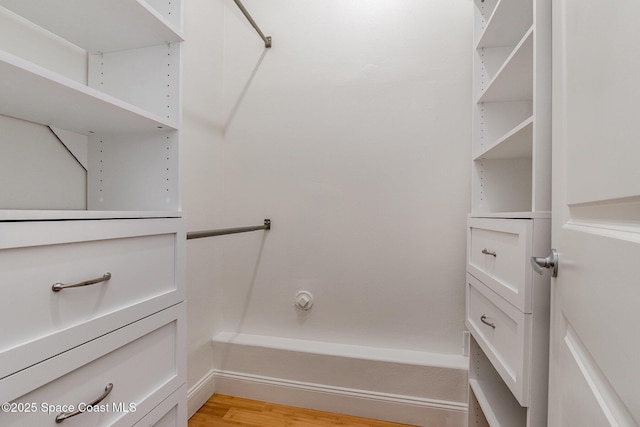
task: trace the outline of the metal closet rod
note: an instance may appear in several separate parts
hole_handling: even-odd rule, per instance
[[[211,230],[191,232],[187,232],[187,239],[193,239],[209,237],[247,232],[261,230],[270,230],[271,224],[271,219],[264,219],[264,224],[260,226],[255,226],[241,227]]]
[[[251,16],[244,6],[240,0],[233,0],[239,8],[250,23],[265,43],[265,48],[272,48],[272,40],[270,36],[265,36]]]

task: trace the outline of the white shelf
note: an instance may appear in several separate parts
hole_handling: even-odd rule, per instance
[[[533,25],[533,9],[531,5],[531,0],[500,0],[496,6],[486,24],[477,44],[477,49],[488,47],[511,46],[515,45],[526,31],[529,28]]]
[[[469,379],[469,384],[488,422],[491,427],[512,427],[525,426],[526,422],[526,408],[520,406],[505,385],[496,381],[485,380]]]
[[[522,212],[472,212],[467,216],[470,218],[493,218],[516,219],[547,219],[551,218],[551,212],[547,211],[537,211],[535,212],[526,211]]]
[[[129,219],[152,218],[178,218],[182,217],[182,213],[178,211],[109,211],[87,210],[0,210],[0,222],[5,221],[36,221],[59,220],[83,220],[106,219]]]
[[[0,0],[0,5],[74,44],[91,52],[109,52],[182,41],[183,39],[179,31],[167,20],[142,0],[49,0],[36,2],[21,0]]]
[[[169,121],[120,100],[3,51],[0,51],[0,91],[4,100],[0,105],[0,114],[46,125],[57,127],[85,135],[107,133],[158,132],[177,129],[177,123]]]
[[[470,348],[469,385],[486,419],[491,427],[525,427],[527,418],[527,408],[520,405],[517,400],[503,381],[495,368],[480,347],[472,333],[470,340]]]
[[[522,39],[488,85],[477,101],[477,103],[492,102],[499,102],[529,100],[533,99],[533,28],[530,28]]]
[[[525,120],[482,152],[475,156],[474,160],[495,159],[530,158],[532,158],[532,143],[533,121],[533,115]]]

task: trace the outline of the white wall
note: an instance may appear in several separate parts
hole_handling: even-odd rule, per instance
[[[184,86],[183,203],[190,230],[258,224],[267,216],[273,220],[273,230],[190,242],[188,248],[189,350],[189,384],[192,388],[211,368],[211,336],[223,331],[389,348],[461,354],[464,319],[465,224],[469,201],[469,185],[472,3],[468,0],[246,0],[244,4],[267,35],[273,36],[273,49],[267,50],[232,1],[185,0],[186,30]],[[292,307],[294,294],[304,288],[315,295],[315,307],[304,314]]]

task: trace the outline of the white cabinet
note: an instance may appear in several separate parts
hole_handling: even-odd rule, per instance
[[[184,317],[180,304],[138,321],[126,328],[122,328],[14,374],[3,381],[7,383],[7,387],[3,389],[1,399],[10,402],[0,415],[3,425],[8,427],[29,426],[55,426],[57,418],[64,418],[64,425],[77,426],[132,426],[183,385],[184,371],[183,355],[175,350],[184,338]],[[94,408],[87,405],[104,396]],[[79,410],[77,415],[68,416]]]
[[[514,396],[523,406],[527,406],[529,402],[529,381],[530,377],[529,352],[529,344],[531,337],[531,316],[524,314],[489,290],[479,281],[469,274],[467,281],[467,309],[466,322],[473,336]]]
[[[469,218],[468,242],[467,247],[468,271],[481,280],[495,292],[524,312],[531,313],[531,283],[532,279],[531,270],[527,262],[532,253],[533,221],[525,219],[516,219],[510,220],[482,218]]]
[[[187,426],[184,264],[185,231],[180,209],[178,161],[181,115],[181,0],[48,0],[0,0],[0,20],[16,30],[15,40],[5,36],[0,44],[0,142],[3,152],[3,169],[10,169],[10,179],[4,179],[0,208],[0,285],[5,296],[0,303],[0,317],[5,331],[0,338],[0,401],[10,403],[0,414],[1,426],[56,425],[55,416],[80,409],[81,413],[63,420],[68,426]],[[59,177],[70,164],[82,170],[61,181]],[[69,181],[76,188],[73,203],[65,203]],[[78,407],[108,393],[95,408]],[[46,173],[31,166],[35,163],[47,165]],[[43,144],[57,145],[52,149],[36,149]],[[62,163],[64,155],[76,160]]]
[[[550,0],[475,0],[473,84],[472,203],[468,223],[466,324],[471,334],[469,384],[469,426],[546,427],[549,323],[549,274],[538,275],[529,264],[532,256],[546,256],[550,251],[551,169]]]
[[[0,424],[10,426],[53,425],[55,418],[63,409],[51,414],[41,404],[48,403],[58,408],[90,402],[101,394],[107,384],[113,384],[112,393],[103,401],[110,414],[84,413],[77,416],[77,421],[65,420],[65,425],[134,425],[174,392],[182,406],[186,401],[184,387],[186,376],[185,311],[183,274],[185,235],[181,219],[175,218],[0,222],[0,283],[7,296],[0,303],[0,321],[7,326],[0,342],[0,401],[11,403],[17,412],[0,412]],[[180,410],[181,417],[176,425],[186,426],[186,415]],[[136,407],[136,412],[124,410],[129,404]],[[27,406],[32,410],[28,414],[23,411]],[[63,290],[53,290],[57,283]]]
[[[146,211],[145,218],[153,211],[161,211],[161,216],[179,216],[178,155],[180,116],[180,73],[181,69],[180,0],[166,1],[168,7],[160,7],[160,0],[149,3],[143,0],[119,0],[106,3],[98,0],[52,1],[43,2],[31,1],[1,0],[0,6],[5,8],[2,16],[19,16],[19,22],[26,20],[34,32],[41,33],[71,50],[81,50],[86,58],[86,75],[81,82],[75,73],[59,71],[64,68],[55,58],[47,58],[46,48],[37,56],[37,43],[3,42],[0,46],[9,45],[0,54],[0,91],[3,95],[0,105],[0,114],[14,119],[62,130],[86,139],[87,148],[87,209],[93,211]],[[6,143],[21,144],[20,137]],[[21,191],[18,183],[15,191]]]

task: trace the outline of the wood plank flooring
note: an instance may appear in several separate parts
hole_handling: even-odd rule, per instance
[[[188,427],[326,427],[330,426],[353,427],[413,427],[406,425],[330,413],[268,403],[223,395],[216,394],[189,420]]]

